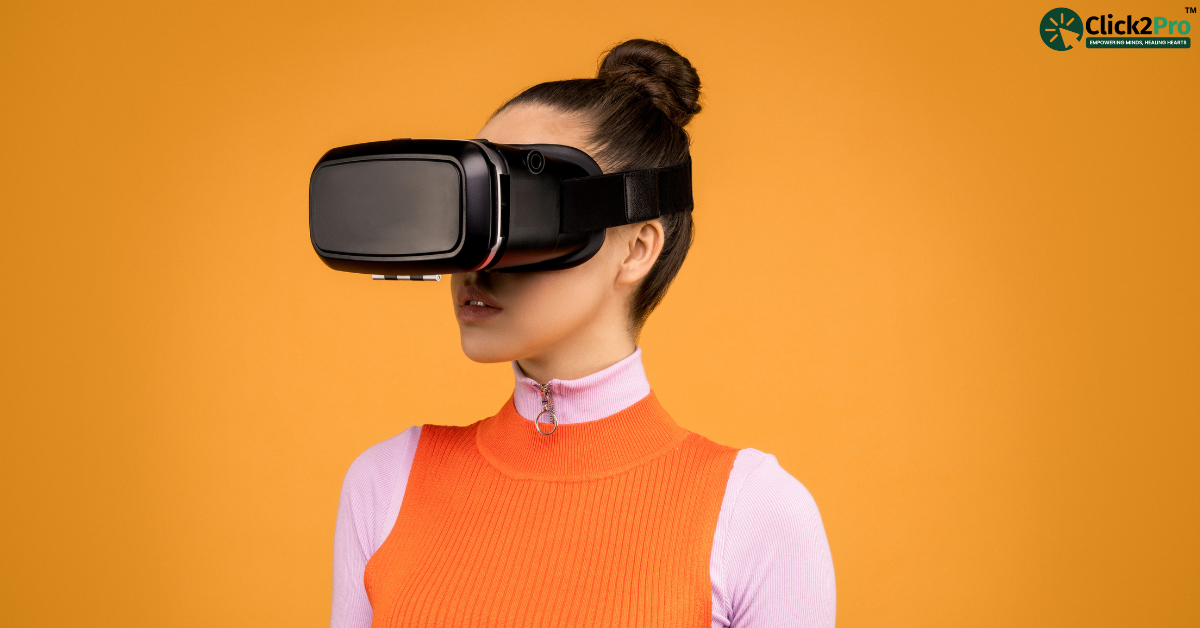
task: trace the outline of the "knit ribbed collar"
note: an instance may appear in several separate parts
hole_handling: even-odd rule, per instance
[[[505,474],[516,479],[579,481],[615,475],[649,461],[677,447],[689,433],[676,424],[658,402],[654,394],[650,393],[632,406],[605,418],[575,424],[560,424],[551,435],[542,435],[535,430],[531,421],[519,415],[511,397],[498,414],[481,422],[476,432],[476,442],[481,453],[488,462]]]

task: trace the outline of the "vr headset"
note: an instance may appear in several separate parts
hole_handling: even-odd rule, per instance
[[[330,150],[319,160],[310,177],[309,214],[310,239],[319,257],[332,269],[373,275],[377,279],[440,280],[440,274],[488,270],[519,272],[566,269],[581,264],[594,256],[604,242],[606,228],[639,222],[693,209],[690,159],[670,167],[605,174],[587,153],[564,145],[501,145],[482,140],[402,139],[345,146]]]

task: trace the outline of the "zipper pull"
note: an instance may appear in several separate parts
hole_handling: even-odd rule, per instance
[[[544,385],[534,384],[538,387],[542,405],[542,411],[536,416],[534,421],[535,429],[542,435],[547,436],[553,433],[557,428],[558,420],[554,410],[554,406],[549,383]],[[548,414],[551,426],[549,432],[543,432],[540,427],[540,423],[542,416]]]

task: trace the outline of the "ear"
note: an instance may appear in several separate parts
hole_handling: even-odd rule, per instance
[[[628,231],[622,234],[624,243],[628,246],[624,247],[626,255],[620,265],[617,276],[617,285],[626,285],[638,282],[648,274],[661,253],[665,239],[665,233],[661,223],[658,219],[627,226]]]

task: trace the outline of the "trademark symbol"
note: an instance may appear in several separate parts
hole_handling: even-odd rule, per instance
[[[1196,13],[1197,11],[1196,7],[1184,7],[1186,13]]]

